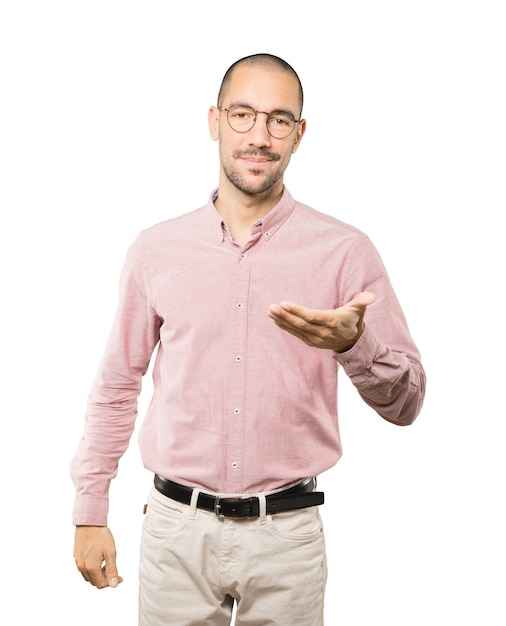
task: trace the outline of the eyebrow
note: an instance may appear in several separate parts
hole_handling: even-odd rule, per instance
[[[291,111],[283,109],[275,109],[269,112],[259,111],[258,112],[263,112],[269,115],[279,115],[283,114],[292,117],[294,121],[298,121],[296,117]],[[230,108],[234,106],[245,106],[250,108],[257,112],[257,111],[254,106],[248,103],[242,102],[233,102],[226,108]]]

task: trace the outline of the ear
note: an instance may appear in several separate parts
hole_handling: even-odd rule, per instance
[[[208,123],[210,135],[213,141],[217,141],[219,137],[219,111],[216,106],[211,106],[208,113]]]
[[[296,134],[292,148],[292,154],[294,154],[297,150],[304,134],[306,130],[306,121],[305,119],[301,119],[297,126]]]

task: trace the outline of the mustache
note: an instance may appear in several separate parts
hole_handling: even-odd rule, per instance
[[[258,149],[238,150],[233,152],[233,158],[241,158],[245,157],[250,156],[258,158],[265,158],[273,161],[277,161],[280,159],[280,155],[269,151],[263,148]]]

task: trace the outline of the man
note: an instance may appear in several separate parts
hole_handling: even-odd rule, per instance
[[[137,398],[154,349],[158,346],[154,368],[154,395],[139,436],[144,465],[155,474],[155,485],[149,496],[141,546],[139,623],[180,625],[229,624],[233,601],[237,602],[237,624],[322,625],[326,566],[323,533],[317,507],[323,501],[312,479],[338,462],[341,452],[337,415],[337,372],[341,365],[366,403],[385,419],[402,426],[414,422],[423,402],[425,375],[401,310],[376,251],[364,233],[293,200],[283,183],[284,172],[304,135],[307,123],[301,118],[303,93],[297,74],[286,62],[272,55],[254,55],[237,61],[225,74],[216,105],[209,109],[210,137],[219,142],[220,166],[219,185],[203,208],[144,230],[130,248],[122,275],[120,301],[112,332],[89,400],[85,433],[71,467],[77,493],[74,511],[76,563],[84,578],[99,588],[120,584],[113,538],[107,526],[108,489],[133,430]]]

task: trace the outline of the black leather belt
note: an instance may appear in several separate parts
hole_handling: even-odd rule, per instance
[[[300,509],[324,504],[324,493],[314,491],[317,481],[313,478],[308,478],[292,487],[266,496],[266,512],[269,514]],[[239,498],[222,497],[200,492],[197,501],[197,507],[214,513],[219,516],[228,517],[258,517],[260,513],[259,497],[255,496]],[[155,474],[154,485],[159,492],[168,497],[184,504],[190,504],[192,495],[193,489],[171,481]]]

